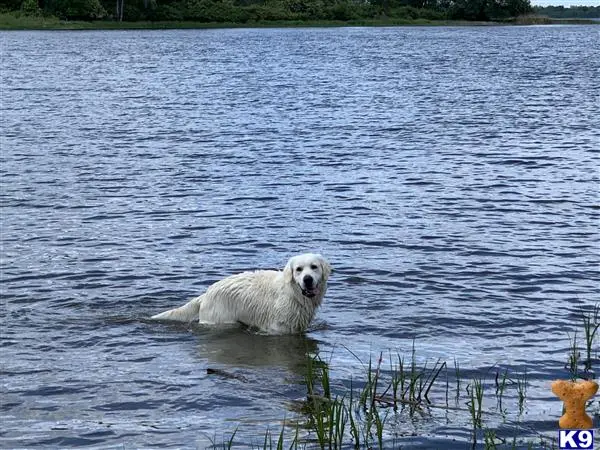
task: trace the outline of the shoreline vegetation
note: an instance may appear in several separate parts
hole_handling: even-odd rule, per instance
[[[572,24],[599,24],[600,7],[532,7],[529,0],[0,0],[0,30],[46,30],[165,29],[286,27],[391,26],[462,26]]]
[[[55,16],[23,16],[18,13],[6,12],[0,14],[0,30],[8,31],[29,30],[150,30],[241,28],[285,28],[318,27],[366,27],[405,26],[490,26],[513,25],[600,25],[600,21],[580,18],[552,18],[545,16],[528,15],[501,21],[432,20],[422,19],[381,18],[377,19],[357,19],[344,21],[334,20],[269,20],[241,22],[210,22],[188,21],[125,21],[121,22],[102,20],[90,21],[61,19]]]

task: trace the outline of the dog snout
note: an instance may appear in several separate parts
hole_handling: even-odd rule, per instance
[[[305,275],[303,279],[303,282],[306,288],[312,288],[313,286],[314,281],[311,275]]]

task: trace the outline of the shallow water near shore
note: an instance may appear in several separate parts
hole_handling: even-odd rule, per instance
[[[419,364],[448,361],[450,385],[456,360],[466,381],[481,376],[489,388],[498,369],[527,379],[527,399],[520,409],[515,382],[506,392],[506,415],[488,413],[483,419],[507,439],[554,439],[562,406],[549,390],[550,380],[568,377],[569,334],[582,333],[581,312],[590,310],[600,297],[598,104],[600,57],[597,28],[585,26],[562,27],[258,29],[162,31],[2,32],[1,253],[2,388],[0,446],[4,448],[111,447],[205,447],[228,440],[235,429],[238,446],[261,445],[266,428],[278,434],[283,419],[302,421],[296,403],[306,397],[306,356],[318,353],[328,362],[336,393],[365,378],[365,364],[382,353],[385,371],[397,354],[411,355],[413,343]],[[324,305],[305,336],[270,337],[235,328],[215,329],[153,323],[147,317],[183,303],[226,275],[253,268],[281,268],[291,255],[307,251],[323,253],[334,267]],[[388,412],[385,442],[404,448],[470,448],[472,440],[465,395],[447,400],[442,383],[432,391],[433,401],[460,409],[429,409],[417,414]],[[495,399],[486,398],[486,411],[492,411]],[[206,373],[210,367],[234,377]],[[598,341],[593,351],[597,371]]]

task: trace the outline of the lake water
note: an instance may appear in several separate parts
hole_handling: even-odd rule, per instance
[[[320,353],[329,363],[334,391],[344,394],[350,380],[365,380],[364,363],[383,352],[383,370],[389,367],[390,353],[410,356],[413,340],[418,364],[448,361],[445,377],[452,386],[456,363],[467,380],[479,376],[492,391],[496,371],[509,370],[506,419],[494,413],[494,400],[486,397],[485,424],[510,441],[515,435],[525,445],[555,438],[562,404],[549,390],[550,380],[570,377],[565,365],[574,331],[583,349],[582,311],[589,311],[600,298],[600,113],[600,33],[595,26],[552,26],[544,27],[475,27],[191,30],[187,31],[1,32],[2,63],[1,214],[2,375],[0,444],[3,448],[114,447],[205,447],[226,441],[236,428],[238,446],[261,445],[267,427],[278,435],[283,418],[303,420],[292,405],[307,396],[302,382],[308,354]],[[324,305],[306,336],[268,337],[237,329],[214,330],[149,322],[148,316],[182,304],[218,279],[245,269],[282,267],[290,256],[307,251],[322,252],[335,268]],[[386,447],[470,449],[471,426],[464,393],[450,403],[459,409],[425,409],[417,415],[387,410]],[[518,412],[516,383],[520,376],[527,379],[527,399]],[[207,374],[207,368],[220,369],[238,378]],[[589,406],[599,425],[600,401]],[[598,368],[598,340],[593,344],[594,369]],[[434,402],[449,403],[437,387]]]

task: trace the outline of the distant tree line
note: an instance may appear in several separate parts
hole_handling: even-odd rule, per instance
[[[537,6],[532,9],[537,14],[553,18],[563,19],[566,18],[580,18],[591,19],[600,18],[600,6],[572,6],[567,8],[563,6],[550,6],[544,7]]]
[[[0,0],[0,10],[9,11],[17,10],[29,15],[40,14],[53,15],[66,20],[183,21],[233,23],[246,23],[272,21],[344,21],[377,19],[436,20],[456,20],[479,21],[500,20],[530,13],[532,9],[529,0]]]

